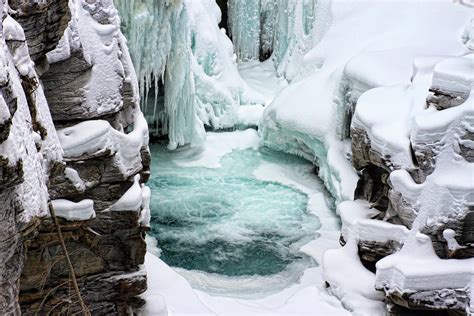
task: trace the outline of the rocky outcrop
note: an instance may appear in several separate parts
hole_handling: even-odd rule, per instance
[[[73,291],[69,272],[59,238],[49,215],[47,202],[51,200],[59,221],[84,301],[93,315],[131,314],[144,303],[138,296],[146,290],[146,275],[142,264],[146,250],[144,236],[149,220],[149,190],[144,183],[148,179],[150,162],[147,125],[140,111],[137,82],[125,41],[119,29],[119,19],[111,1],[56,0],[40,1],[11,0],[8,7],[2,0],[0,11],[3,15],[0,62],[0,202],[0,284],[0,314],[42,314],[79,313],[81,308]]]
[[[419,313],[446,311],[462,315],[472,313],[471,286],[473,259],[472,217],[474,200],[472,182],[472,140],[473,136],[472,89],[474,81],[472,74],[472,55],[438,61],[432,66],[434,73],[425,108],[417,107],[430,82],[420,77],[415,77],[411,88],[416,91],[408,103],[399,103],[400,111],[411,106],[411,116],[403,119],[413,122],[404,141],[407,147],[403,156],[399,154],[396,144],[401,144],[396,131],[382,135],[374,132],[377,127],[365,120],[364,111],[370,110],[372,101],[376,100],[382,103],[387,96],[398,97],[395,87],[369,93],[359,99],[351,130],[353,166],[362,174],[354,197],[370,202],[369,206],[379,212],[375,217],[370,209],[360,219],[346,224],[352,233],[348,238],[356,238],[359,256],[363,264],[375,273],[375,287],[385,293],[390,315],[404,315],[415,309]],[[349,212],[343,209],[341,216],[347,217]],[[367,215],[372,219],[367,223]],[[398,119],[392,116],[391,121]]]

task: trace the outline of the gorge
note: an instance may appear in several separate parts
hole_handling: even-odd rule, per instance
[[[474,7],[470,1],[220,0],[2,0],[0,73],[0,313],[7,315],[79,314],[108,315],[471,315],[474,311],[473,287],[474,271]],[[73,269],[69,269],[50,209],[55,211]],[[73,291],[73,273],[77,278],[80,295]]]

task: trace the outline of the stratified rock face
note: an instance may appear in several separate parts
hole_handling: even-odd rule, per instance
[[[390,313],[394,315],[404,315],[410,310],[447,310],[465,314],[472,313],[472,285],[474,254],[472,227],[473,223],[474,188],[472,178],[474,171],[472,162],[474,122],[473,104],[474,70],[473,54],[467,56],[434,61],[431,66],[431,72],[415,67],[420,74],[414,78],[409,91],[395,87],[375,89],[361,96],[358,102],[351,128],[353,164],[362,174],[356,193],[356,198],[369,201],[371,206],[380,212],[375,217],[368,208],[364,219],[352,222],[352,227],[343,228],[343,238],[351,231],[352,237],[357,239],[359,257],[364,265],[376,273],[375,287],[385,293]],[[397,116],[381,114],[377,122],[371,121],[368,113],[384,103],[397,104],[398,112],[407,114]],[[401,130],[402,124],[398,123],[399,130],[390,130],[389,124],[406,121],[407,130]],[[434,73],[432,80],[422,73]],[[349,212],[342,212],[342,216],[348,216]],[[380,134],[382,123],[385,132]]]
[[[146,249],[144,236],[149,220],[149,190],[144,184],[149,176],[148,128],[138,105],[137,81],[124,38],[120,32],[118,16],[111,0],[52,0],[42,1],[10,0],[9,12],[4,1],[0,2],[2,15],[0,67],[0,202],[0,314],[42,314],[80,311],[80,305],[72,292],[69,271],[52,221],[49,217],[47,202],[51,199],[62,228],[67,249],[72,261],[82,295],[93,315],[129,314],[144,303],[137,296],[146,290],[146,274],[142,266]]]
[[[71,16],[68,6],[68,1],[63,0],[30,1],[24,0],[11,0],[7,2],[13,11],[12,17],[23,26],[28,44],[31,59],[36,63],[49,51],[53,50],[56,46],[68,24]]]

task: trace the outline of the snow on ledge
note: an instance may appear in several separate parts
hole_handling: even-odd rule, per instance
[[[135,173],[141,169],[141,157],[140,152],[143,147],[147,146],[149,137],[147,123],[142,113],[137,109],[134,114],[134,129],[131,133],[126,134],[113,128],[110,123],[104,120],[91,120],[82,122],[73,126],[62,129],[57,131],[60,143],[64,151],[64,157],[70,159],[79,158],[85,155],[92,155],[102,153],[108,150],[112,153],[115,153],[118,159],[117,163],[124,175],[128,176]]]
[[[150,207],[150,203],[151,191],[149,187],[143,184],[142,185],[142,193],[141,191],[142,197],[142,209],[140,215],[139,221],[140,225],[146,227],[150,227],[151,213]]]
[[[474,88],[474,53],[465,57],[459,57],[446,59],[436,65],[434,71],[432,89],[438,90],[452,94],[461,96],[465,98],[469,95],[472,88]]]
[[[376,288],[380,289],[384,288],[389,292],[393,291],[406,292],[411,291],[443,289],[459,289],[468,287],[472,289],[472,279],[474,275],[474,258],[466,259],[440,259],[436,254],[433,249],[430,237],[421,233],[417,233],[414,237],[417,248],[414,252],[410,245],[404,246],[400,252],[384,258],[377,263]]]
[[[395,241],[403,243],[405,238],[408,236],[409,231],[406,227],[402,225],[398,225],[386,222],[380,220],[368,219],[358,220],[355,224],[353,228],[356,234],[358,240],[369,241],[373,241],[383,243],[390,241]]]
[[[76,203],[65,199],[58,199],[56,200],[52,200],[51,202],[55,212],[56,216],[63,218],[69,221],[78,221],[89,220],[95,218],[96,216],[93,205],[93,200],[87,199],[81,201]]]
[[[138,211],[142,205],[142,189],[139,182],[141,176],[137,174],[134,178],[134,182],[132,186],[126,191],[120,199],[113,204],[110,208],[111,211]]]

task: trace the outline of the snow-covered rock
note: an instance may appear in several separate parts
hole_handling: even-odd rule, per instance
[[[146,248],[142,236],[149,222],[149,191],[144,184],[149,176],[148,127],[139,107],[138,84],[125,40],[120,31],[118,14],[111,0],[32,0],[0,1],[1,22],[0,27],[0,216],[0,314],[17,314],[48,313],[54,309],[58,299],[68,303],[68,309],[74,313],[79,312],[79,305],[69,300],[68,283],[63,281],[69,277],[59,240],[48,214],[49,199],[61,224],[66,245],[85,301],[92,313],[119,314],[140,306],[140,300],[130,301],[146,289],[146,276],[140,266],[143,262]],[[138,195],[132,199],[127,193],[138,187]],[[122,212],[110,212],[109,207],[115,204]],[[44,294],[55,290],[54,298]]]
[[[52,200],[51,202],[56,216],[63,218],[69,221],[80,221],[93,219],[96,215],[93,206],[93,200],[83,200],[77,203],[63,199],[59,199],[57,200]]]

